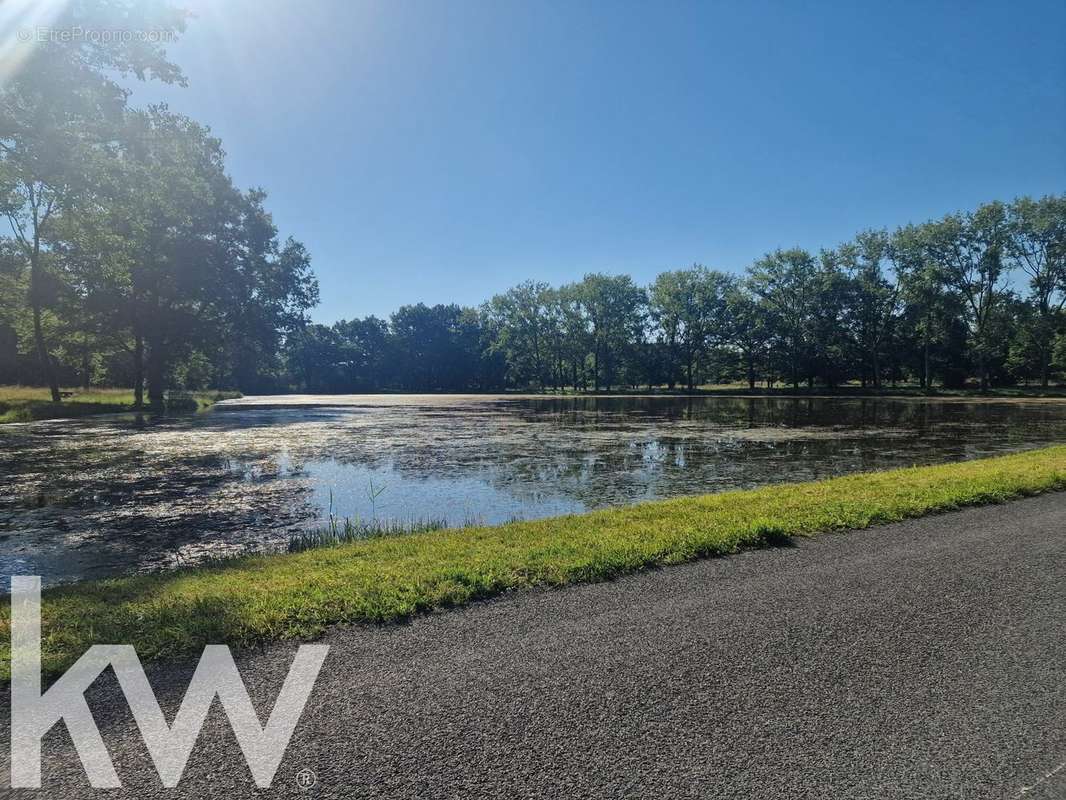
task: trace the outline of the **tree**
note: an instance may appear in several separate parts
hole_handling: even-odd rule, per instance
[[[26,303],[32,314],[33,340],[40,367],[50,389],[53,402],[61,402],[56,368],[45,334],[45,316],[55,303],[60,279],[52,268],[51,247],[55,240],[55,226],[61,215],[74,208],[79,193],[84,191],[82,164],[91,162],[84,117],[102,115],[98,102],[86,89],[79,116],[51,104],[56,100],[27,80],[22,80],[0,90],[0,210],[8,219],[14,238],[28,266]]]
[[[1017,199],[1007,209],[1007,253],[1029,279],[1029,301],[1035,312],[1026,340],[1032,353],[1038,361],[1039,376],[1043,387],[1048,387],[1053,344],[1056,334],[1062,327],[1062,314],[1066,299],[1066,197],[1047,196],[1039,200],[1024,198]]]
[[[819,378],[827,386],[834,387],[848,379],[854,372],[858,347],[852,315],[858,304],[858,283],[850,278],[837,264],[833,251],[823,251],[815,273],[811,279],[812,297],[807,335],[808,362],[807,375],[809,386],[813,386],[814,378]]]
[[[483,306],[482,312],[498,332],[492,346],[504,355],[510,372],[509,377],[513,384],[535,383],[540,389],[544,388],[549,365],[549,349],[551,334],[548,328],[550,288],[546,283],[527,281],[495,297]]]
[[[937,265],[947,286],[959,294],[963,302],[966,322],[969,328],[982,391],[989,387],[989,356],[995,344],[990,337],[990,322],[997,307],[1005,297],[1008,272],[1003,261],[1008,232],[1006,209],[1002,203],[991,203],[981,206],[973,213],[948,215],[939,221],[928,223],[922,229],[924,244],[929,259]]]
[[[665,349],[668,384],[673,389],[679,370],[683,370],[689,392],[694,389],[698,372],[711,348],[720,346],[726,342],[729,332],[727,296],[733,285],[733,279],[723,273],[710,270],[700,265],[695,265],[690,269],[661,273],[648,291],[650,315],[656,326]]]
[[[735,283],[727,295],[726,300],[731,328],[729,341],[739,354],[749,389],[754,390],[756,386],[758,365],[765,360],[770,337],[767,315],[744,284]]]
[[[845,270],[852,282],[852,303],[848,315],[854,327],[857,344],[875,388],[882,388],[884,350],[901,307],[901,272],[898,262],[899,256],[887,231],[870,231],[862,232],[852,241],[841,246],[834,254],[835,261]]]
[[[482,340],[479,317],[475,310],[462,308],[457,305],[436,305],[431,307],[420,304],[403,306],[390,317],[390,330],[393,336],[400,366],[400,382],[404,388],[419,391],[463,391],[479,387],[479,379],[483,373],[480,364]]]
[[[749,270],[749,286],[766,311],[773,347],[777,352],[783,372],[787,373],[794,388],[798,388],[800,379],[811,376],[811,356],[810,325],[817,294],[817,267],[813,257],[806,250],[795,248],[788,250],[776,250],[755,262]]]
[[[319,324],[312,324],[306,326],[288,339],[286,343],[287,365],[288,370],[305,390],[312,392],[329,392],[343,390],[344,384],[339,378],[345,355],[343,347],[337,332],[334,328]]]
[[[303,245],[290,237],[280,244],[277,228],[264,206],[267,193],[257,188],[242,196],[236,203],[237,218],[224,226],[229,235],[219,266],[223,272],[214,283],[221,295],[202,299],[215,308],[220,355],[219,371],[226,370],[234,384],[250,388],[260,387],[278,369],[277,354],[285,338],[292,335],[307,323],[307,311],[318,303],[318,286],[310,267],[310,257]]]
[[[561,342],[560,357],[569,370],[571,384],[575,390],[587,388],[590,355],[596,347],[590,320],[585,309],[586,288],[583,283],[573,283],[562,286],[556,293],[554,303],[557,307]]]
[[[15,239],[27,258],[29,273],[26,302],[31,312],[36,353],[54,402],[61,402],[56,369],[45,334],[45,316],[54,298],[58,279],[51,271],[50,254],[55,224],[64,213],[72,213],[83,195],[92,191],[92,166],[111,140],[114,127],[120,120],[127,93],[110,76],[133,76],[182,83],[181,71],[167,60],[157,38],[146,36],[59,38],[27,47],[15,72],[0,83],[0,210],[9,220]],[[56,24],[59,28],[91,30],[126,30],[176,35],[184,30],[185,14],[162,3],[145,4],[115,0],[80,0],[64,7]]]
[[[644,311],[647,302],[644,290],[637,286],[629,275],[610,276],[599,273],[590,273],[576,287],[576,298],[588,323],[591,336],[593,365],[592,369],[594,388],[599,388],[601,380],[608,391],[615,382],[620,361],[625,357],[629,348],[639,340],[643,331]]]
[[[343,362],[347,372],[347,384],[353,391],[379,391],[389,387],[394,376],[389,368],[392,346],[388,323],[374,316],[370,316],[363,319],[342,320],[334,325],[334,330],[340,338],[344,352]]]
[[[240,278],[229,269],[237,250],[242,211],[250,210],[225,173],[221,144],[207,129],[184,116],[169,112],[164,105],[129,114],[123,145],[126,186],[131,187],[124,204],[126,235],[131,247],[128,294],[134,349],[134,386],[139,404],[142,362],[151,406],[162,408],[169,367],[192,348],[209,346],[222,335],[227,295],[248,288],[228,281]]]
[[[688,332],[684,324],[686,302],[691,295],[690,273],[682,270],[660,273],[648,291],[650,317],[656,328],[664,353],[664,366],[668,388],[673,390],[677,382],[677,376],[683,362],[686,350],[685,341]]]

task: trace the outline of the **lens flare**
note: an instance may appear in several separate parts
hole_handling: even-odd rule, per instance
[[[0,6],[0,86],[10,80],[37,46],[55,33],[50,26],[68,4],[69,0],[5,0]]]

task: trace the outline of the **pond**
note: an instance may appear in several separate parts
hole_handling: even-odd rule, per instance
[[[860,471],[959,460],[1036,447],[1066,439],[1066,403],[1050,401],[965,402],[954,400],[696,397],[616,397],[355,396],[327,397],[245,398],[194,416],[166,418],[125,415],[0,426],[0,574],[41,574],[47,584],[177,566],[249,550],[282,550],[292,535],[322,524],[331,511],[339,517],[400,521],[443,520],[455,525],[544,517],[659,498],[821,478]]]

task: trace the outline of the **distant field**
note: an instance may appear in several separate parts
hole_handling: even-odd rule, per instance
[[[796,390],[790,384],[778,383],[771,389],[762,384],[751,390],[746,382],[734,382],[717,384],[701,384],[695,387],[694,392],[700,394],[751,395],[792,396],[796,395],[918,397],[927,396],[944,397],[1066,397],[1066,385],[1054,384],[1047,387],[1036,385],[1022,385],[991,388],[983,392],[975,386],[951,389],[937,386],[928,391],[915,383],[900,383],[894,386],[887,384],[878,389],[855,382],[848,382],[831,388],[819,385],[812,388],[802,385]],[[665,387],[654,387],[653,392],[688,394],[686,387],[679,386],[670,391]]]
[[[71,393],[60,403],[52,403],[48,387],[15,386],[0,386],[0,424],[48,419],[80,417],[93,414],[118,413],[130,410],[134,403],[133,389],[117,388],[65,388],[61,391]],[[200,409],[220,400],[240,397],[240,392],[201,391],[188,393]]]

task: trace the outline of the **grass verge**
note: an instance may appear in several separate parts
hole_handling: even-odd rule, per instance
[[[827,531],[858,528],[976,504],[993,503],[1066,487],[1066,445],[1024,453],[952,464],[855,475],[823,481],[677,499],[577,515],[483,527],[376,538],[284,555],[244,557],[212,566],[66,586],[46,591],[43,600],[43,665],[50,675],[67,668],[92,643],[130,643],[145,660],[195,654],[207,643],[246,645],[277,639],[313,638],[333,623],[396,620],[426,609],[453,605],[523,587],[602,580],[645,567],[678,563]],[[9,675],[9,604],[5,604],[0,624],[0,674]]]
[[[53,403],[46,387],[0,386],[0,424],[41,420],[80,417],[89,415],[126,412],[132,409],[134,402],[133,390],[117,388],[65,389],[71,396],[60,403]],[[179,410],[194,410],[206,408],[219,400],[240,397],[239,392],[203,391],[188,393],[184,406]]]

